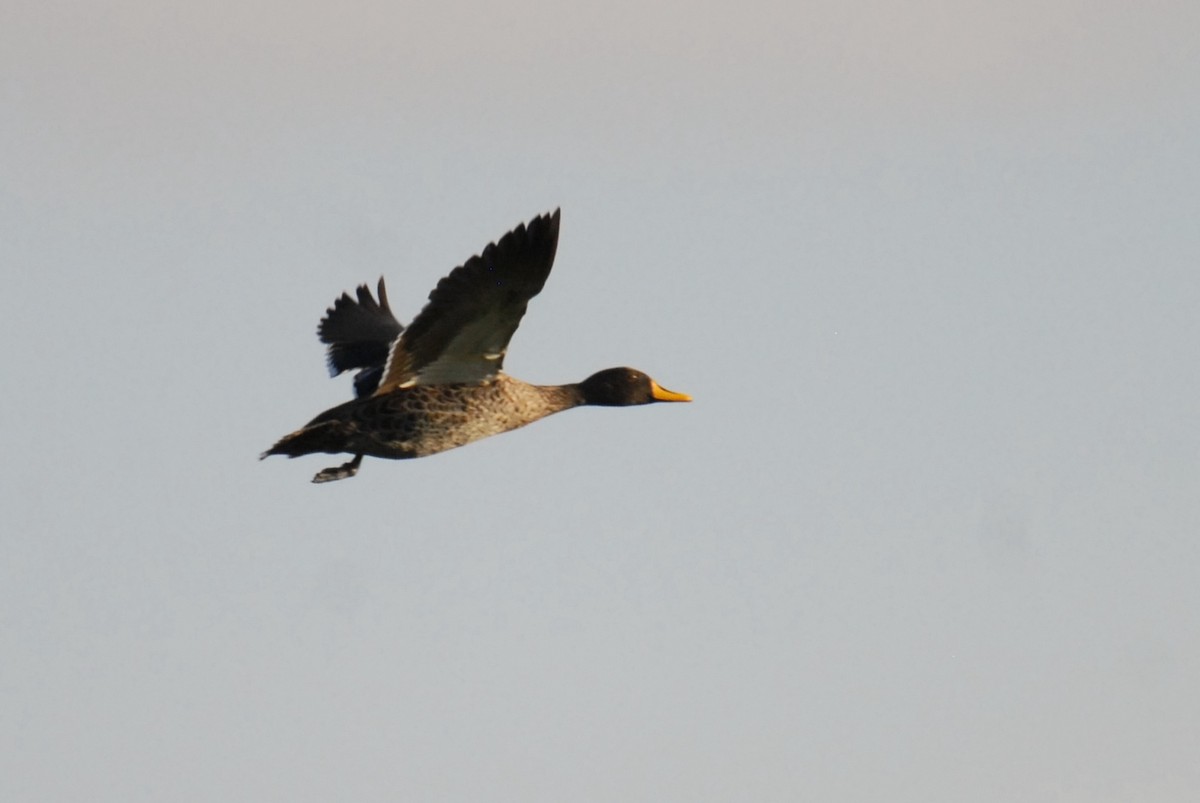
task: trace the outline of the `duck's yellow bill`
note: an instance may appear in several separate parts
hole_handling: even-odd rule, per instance
[[[673,392],[662,387],[655,382],[651,381],[652,396],[656,401],[671,402],[688,402],[692,401],[692,397],[686,394]]]

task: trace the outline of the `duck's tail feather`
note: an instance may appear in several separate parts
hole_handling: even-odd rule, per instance
[[[339,422],[329,421],[308,426],[283,437],[269,449],[260,455],[260,460],[273,455],[282,455],[293,457],[316,453],[329,453],[333,454],[345,452],[345,438]]]

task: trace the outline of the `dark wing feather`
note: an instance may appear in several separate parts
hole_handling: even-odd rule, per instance
[[[317,330],[321,342],[328,344],[327,363],[331,377],[355,368],[363,369],[355,378],[356,396],[370,395],[378,384],[392,344],[404,329],[390,311],[383,278],[378,283],[378,302],[372,295],[368,285],[361,285],[356,289],[357,300],[344,293],[328,309]]]
[[[528,301],[541,291],[552,267],[557,247],[560,211],[538,217],[526,225],[519,226],[443,278],[430,295],[428,304],[394,343],[378,393],[417,384],[480,383],[498,374],[508,345],[526,309]]]

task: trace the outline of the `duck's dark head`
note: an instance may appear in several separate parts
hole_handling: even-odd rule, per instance
[[[663,388],[646,375],[634,369],[622,367],[604,370],[594,374],[578,385],[586,405],[609,406],[626,406],[646,404],[656,402],[689,402],[692,398],[685,394],[672,392]]]

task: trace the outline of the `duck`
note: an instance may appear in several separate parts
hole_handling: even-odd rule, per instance
[[[327,346],[326,361],[331,376],[354,370],[354,398],[319,414],[303,427],[279,439],[260,459],[279,454],[291,458],[317,453],[353,455],[349,462],[317,472],[312,481],[320,484],[356,476],[364,458],[405,459],[425,457],[522,427],[556,413],[581,406],[622,407],[664,402],[691,402],[690,395],[667,390],[641,371],[626,367],[602,369],[578,383],[539,386],[510,376],[502,370],[508,346],[532,298],[541,292],[552,268],[557,250],[561,215],[559,208],[517,226],[439,280],[420,313],[405,328],[391,312],[383,277],[379,279],[375,296],[366,284],[337,298],[318,325],[318,339]]]

